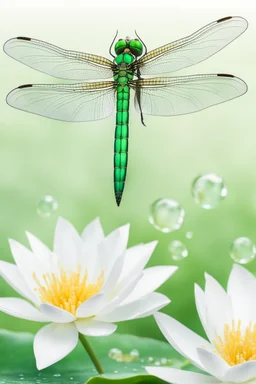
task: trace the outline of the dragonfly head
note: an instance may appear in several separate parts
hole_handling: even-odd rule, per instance
[[[143,46],[139,39],[132,39],[129,37],[124,38],[126,39],[120,39],[116,42],[115,47],[115,53],[118,55],[125,52],[129,53],[129,52],[136,57],[141,56],[143,51]]]

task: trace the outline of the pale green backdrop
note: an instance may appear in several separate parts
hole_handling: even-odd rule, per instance
[[[135,1],[126,2],[106,1],[46,1],[40,4],[35,1],[0,1],[0,44],[15,36],[29,36],[44,40],[68,49],[78,50],[108,56],[108,48],[117,28],[121,36],[132,35],[135,28],[151,49],[192,33],[207,23],[228,15],[239,15],[248,19],[250,25],[246,33],[222,51],[206,61],[179,73],[231,73],[244,79],[249,84],[249,92],[243,97],[192,115],[170,118],[145,117],[146,127],[142,126],[133,108],[131,114],[128,176],[122,203],[118,209],[115,204],[112,177],[113,155],[114,115],[108,119],[93,123],[70,124],[51,120],[12,109],[5,102],[5,97],[9,90],[24,83],[55,83],[60,81],[26,67],[1,52],[0,125],[0,235],[1,259],[12,261],[7,238],[13,238],[27,245],[25,230],[29,230],[51,247],[53,239],[53,231],[58,215],[67,218],[81,231],[85,225],[97,216],[101,218],[106,233],[127,222],[131,223],[130,245],[156,239],[160,242],[149,265],[174,264],[167,252],[168,243],[175,239],[183,240],[189,251],[188,259],[178,263],[180,269],[160,290],[171,298],[172,302],[165,311],[202,334],[202,329],[195,311],[193,292],[194,281],[203,286],[205,270],[225,285],[232,266],[229,249],[234,237],[247,236],[256,242],[256,79],[255,75],[256,61],[255,47],[256,17],[254,1],[217,0],[211,3],[201,0],[159,1],[155,2]],[[191,182],[197,175],[205,172],[215,172],[222,176],[226,182],[229,192],[227,199],[214,211],[205,211],[194,203],[191,196]],[[164,234],[154,229],[148,222],[149,205],[158,197],[168,197],[177,199],[187,212],[183,227],[176,233]],[[152,317],[120,324],[118,331],[162,338]],[[59,202],[58,212],[46,220],[36,214],[36,202],[43,194],[53,194]],[[0,313],[0,328],[35,332],[41,324],[19,320]],[[4,281],[0,281],[0,296],[11,296],[16,295]],[[186,231],[193,231],[194,237],[190,240],[185,238]],[[256,271],[256,260],[247,266],[251,271]]]

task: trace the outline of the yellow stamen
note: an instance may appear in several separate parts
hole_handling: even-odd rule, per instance
[[[35,273],[34,272],[33,277],[39,287],[34,289],[38,291],[40,299],[42,303],[48,303],[63,309],[75,315],[77,309],[79,305],[100,291],[104,282],[104,272],[103,270],[97,278],[95,283],[88,283],[88,274],[87,270],[82,273],[81,271],[81,267],[79,266],[77,271],[73,272],[68,272],[62,269],[59,274],[49,273],[43,275],[43,279],[44,283],[40,283]]]
[[[241,329],[241,322],[239,319],[237,326],[233,320],[232,322],[232,326],[225,324],[224,327],[224,335],[222,339],[219,335],[217,340],[213,341],[216,348],[216,352],[231,366],[243,363],[247,361],[256,360],[256,324],[249,323],[243,332]]]

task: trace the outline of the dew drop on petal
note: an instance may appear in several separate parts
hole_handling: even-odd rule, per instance
[[[213,173],[203,175],[199,176],[193,181],[192,188],[192,194],[194,201],[204,209],[212,209],[216,208],[223,199],[227,196],[228,192],[226,185],[224,183],[223,179],[219,176]]]
[[[58,208],[58,203],[56,199],[52,196],[50,195],[46,195],[42,197],[41,198],[37,203],[37,214],[43,218],[47,218],[51,216]]]
[[[187,232],[186,233],[185,235],[187,239],[192,239],[193,237],[193,232],[189,232],[191,231]]]
[[[184,219],[185,215],[185,211],[177,201],[172,199],[166,198],[156,200],[150,207],[149,222],[158,230],[167,233],[178,230],[182,226]]]
[[[256,248],[254,244],[249,238],[243,237],[239,237],[233,241],[230,252],[231,258],[236,262],[242,264],[246,264],[253,260],[255,260],[254,259],[256,255]]]
[[[168,250],[173,260],[178,261],[179,261],[187,257],[188,255],[188,251],[184,244],[180,241],[179,240],[175,240],[171,242],[168,247]]]

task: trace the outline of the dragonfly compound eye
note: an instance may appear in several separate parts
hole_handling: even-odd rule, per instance
[[[132,54],[137,57],[137,56],[141,56],[143,49],[142,43],[137,39],[134,39],[129,42],[129,47]]]
[[[123,53],[124,49],[127,48],[127,44],[126,40],[122,39],[120,39],[116,42],[115,47],[115,53],[118,55],[122,53]]]

